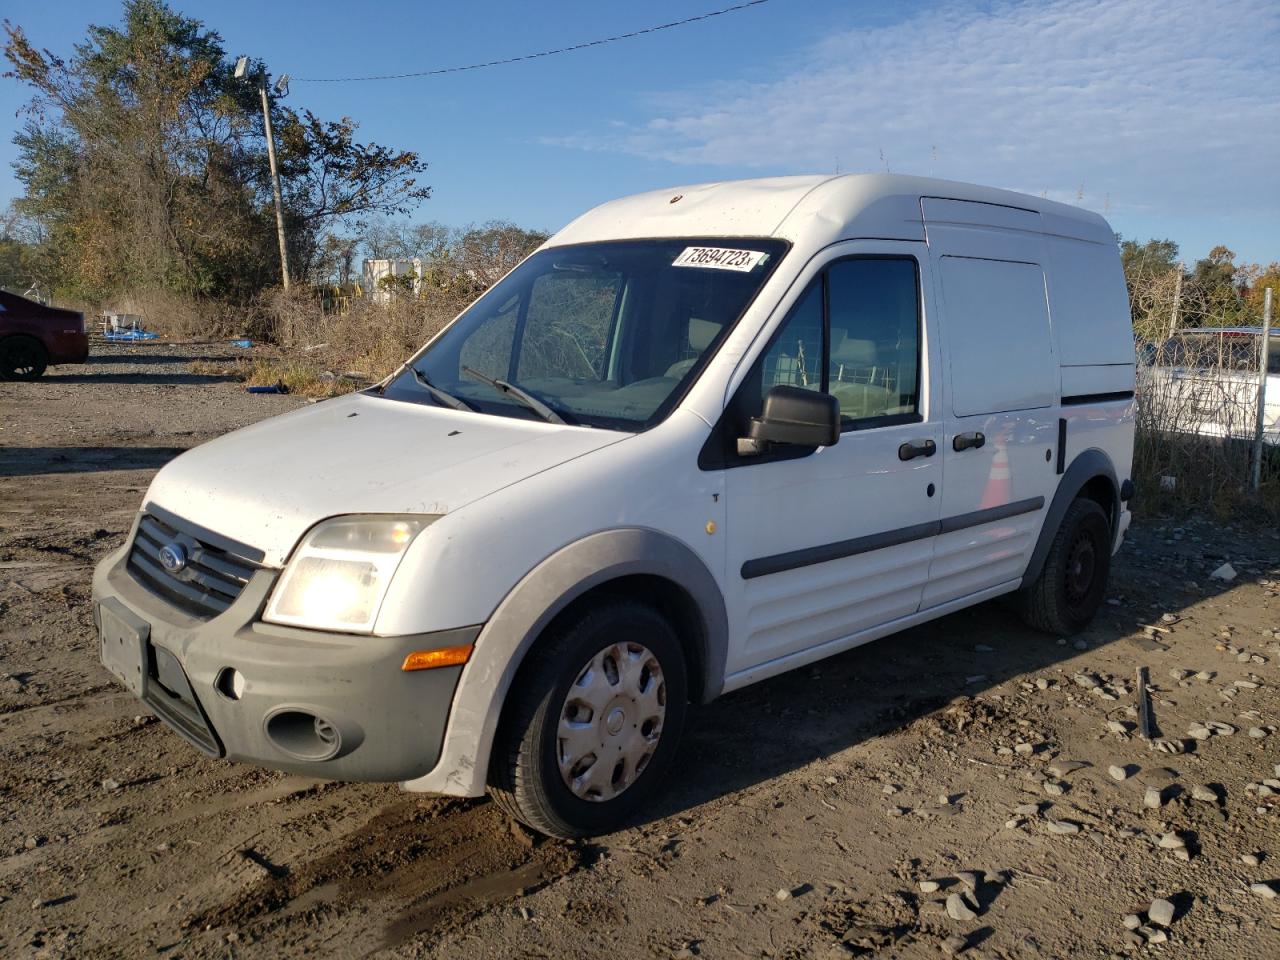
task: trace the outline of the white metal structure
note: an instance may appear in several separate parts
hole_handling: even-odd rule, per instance
[[[420,289],[424,267],[424,262],[420,257],[409,260],[387,259],[365,259],[362,264],[362,284],[368,298],[378,303],[388,303],[393,297],[393,293],[383,281],[387,278],[409,277],[410,292],[417,296]]]
[[[1139,378],[1155,423],[1172,432],[1251,441],[1257,433],[1260,346],[1262,331],[1260,326],[1182,328],[1162,344],[1150,346]],[[1271,327],[1261,440],[1270,447],[1280,444],[1280,350],[1275,345],[1280,329]]]
[[[376,390],[327,402],[249,427],[180,456],[154,478],[132,540],[95,575],[105,662],[180,731],[210,753],[337,778],[401,779],[410,790],[477,796],[493,783],[511,811],[548,833],[600,830],[635,808],[669,759],[687,700],[703,700],[989,598],[1021,589],[1031,622],[1065,633],[1091,619],[1128,522],[1135,358],[1115,236],[1100,216],[1029,196],[944,181],[886,175],[792,177],[680,187],[608,202],[570,223]],[[409,670],[409,655],[439,653],[440,669]],[[152,656],[151,678],[129,658],[136,643]]]

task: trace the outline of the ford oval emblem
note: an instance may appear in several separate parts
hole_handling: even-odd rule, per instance
[[[171,574],[176,574],[182,571],[187,564],[188,560],[185,548],[177,542],[167,544],[161,547],[158,554],[160,562],[166,571]]]

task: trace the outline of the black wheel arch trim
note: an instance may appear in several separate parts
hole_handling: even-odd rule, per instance
[[[560,548],[531,570],[501,603],[485,630],[519,630],[519,638],[508,676],[501,678],[500,691],[504,699],[517,672],[538,638],[559,614],[595,589],[631,577],[652,577],[667,581],[688,598],[699,622],[699,637],[680,637],[693,645],[691,652],[697,659],[690,671],[690,694],[703,704],[715,698],[722,690],[728,653],[728,617],[721,589],[708,568],[690,547],[666,534],[644,527],[626,527],[598,532]],[[679,624],[672,624],[680,636]]]
[[[1039,536],[1022,580],[1023,586],[1033,583],[1040,575],[1060,524],[1070,505],[1090,481],[1101,477],[1108,481],[1112,501],[1108,509],[1112,540],[1113,544],[1121,513],[1120,487],[1112,461],[1105,452],[1097,448],[1089,448],[1078,455],[1065,470],[1047,510]]]

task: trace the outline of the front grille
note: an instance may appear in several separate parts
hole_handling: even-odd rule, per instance
[[[202,541],[182,528],[174,517],[163,521],[151,514],[143,514],[127,561],[129,570],[144,586],[190,615],[200,619],[211,619],[231,606],[259,565],[229,551]],[[179,544],[188,558],[185,567],[176,573],[169,573],[159,559],[160,549],[168,544]]]

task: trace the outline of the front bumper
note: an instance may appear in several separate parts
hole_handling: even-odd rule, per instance
[[[438,759],[461,666],[405,672],[400,668],[407,653],[474,643],[479,626],[419,635],[392,637],[359,636],[291,628],[259,622],[278,571],[257,570],[230,608],[207,621],[191,618],[139,584],[127,570],[128,543],[98,564],[93,579],[94,614],[100,630],[100,652],[107,663],[107,638],[125,634],[140,647],[138,670],[125,684],[175,730],[207,754],[329,780],[407,781],[430,773]],[[241,678],[233,685],[228,670],[237,671]],[[119,655],[112,651],[110,661],[118,666]]]

